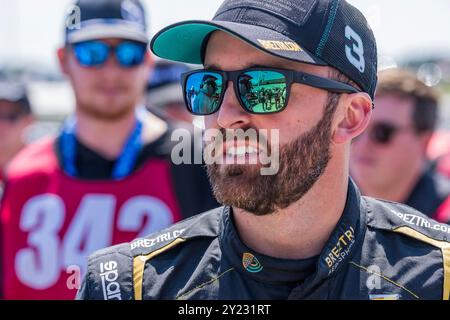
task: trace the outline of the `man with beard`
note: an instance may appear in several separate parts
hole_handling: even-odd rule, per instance
[[[445,241],[450,229],[405,206],[363,197],[349,177],[349,156],[351,140],[363,132],[369,121],[376,84],[376,46],[373,34],[362,14],[345,1],[268,1],[226,0],[211,21],[187,21],[170,26],[157,33],[151,43],[152,52],[162,57],[192,63],[203,63],[206,69],[189,72],[182,77],[184,93],[206,73],[218,77],[220,104],[210,106],[205,118],[206,132],[215,131],[217,139],[206,140],[205,154],[211,144],[219,145],[206,157],[210,177],[216,197],[224,206],[182,222],[160,233],[100,251],[90,257],[87,275],[77,297],[82,299],[449,299],[449,243]],[[238,81],[245,74],[261,80],[261,85],[286,87],[286,101],[277,113],[271,109],[256,113],[240,97]],[[276,141],[267,133],[264,137],[268,147],[251,139],[223,139],[224,131],[279,131],[279,171],[273,175],[262,175],[262,161],[276,149]],[[114,282],[114,291],[107,292],[109,274]],[[188,110],[198,114],[187,100]],[[221,161],[210,163],[210,156]],[[252,165],[256,157],[260,162]]]
[[[57,138],[38,142],[23,150],[8,168],[5,194],[0,212],[2,225],[2,280],[5,299],[73,299],[86,269],[86,257],[100,248],[127,241],[166,228],[179,220],[216,206],[205,171],[200,165],[175,165],[171,160],[171,126],[138,106],[142,100],[153,61],[147,49],[148,41],[144,10],[139,0],[79,0],[67,19],[65,46],[58,51],[60,66],[71,82],[76,98],[75,114],[67,120]]]

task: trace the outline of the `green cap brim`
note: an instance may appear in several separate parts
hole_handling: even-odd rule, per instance
[[[165,59],[187,63],[196,64],[202,64],[204,51],[206,43],[205,41],[212,32],[219,30],[226,32],[238,38],[252,46],[269,54],[283,58],[306,63],[320,65],[327,65],[322,60],[301,47],[288,37],[270,29],[258,26],[248,25],[226,21],[207,21],[196,20],[182,22],[168,26],[157,33],[152,40],[150,44],[150,48],[155,55]],[[283,48],[268,48],[263,45],[265,39],[273,41],[283,44],[291,44]]]
[[[191,23],[189,24],[183,24],[172,26],[171,28],[161,31],[158,36],[153,39],[150,45],[151,49],[156,55],[165,59],[195,64],[202,64],[202,46],[205,40],[210,33],[219,29],[218,27],[199,23]],[[175,46],[177,50],[173,50]]]

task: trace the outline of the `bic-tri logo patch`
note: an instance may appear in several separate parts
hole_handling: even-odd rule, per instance
[[[398,294],[369,294],[369,299],[372,300],[398,300],[400,299],[400,295]]]
[[[242,261],[244,269],[248,271],[248,272],[255,273],[260,272],[263,268],[259,261],[258,260],[253,254],[249,253],[245,253],[244,252]]]
[[[281,51],[292,51],[296,52],[303,51],[303,49],[296,43],[291,41],[287,41],[267,40],[257,39],[260,44],[266,49],[268,50]]]

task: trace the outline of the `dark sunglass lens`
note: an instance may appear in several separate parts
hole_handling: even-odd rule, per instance
[[[87,67],[97,66],[103,64],[107,60],[109,53],[109,47],[105,44],[101,42],[97,41],[89,41],[87,42],[78,43],[74,45],[74,50],[75,56],[80,64]]]
[[[372,131],[372,137],[374,141],[382,144],[386,144],[389,143],[392,138],[394,133],[395,133],[395,127],[391,125],[385,124],[379,124],[375,125]]]
[[[185,92],[188,109],[193,113],[199,115],[205,115],[213,113],[218,110],[222,92],[222,78],[221,74],[213,72],[197,72],[187,76],[185,87]]]
[[[143,62],[145,56],[146,50],[146,45],[142,43],[124,42],[117,46],[116,51],[116,56],[120,64],[124,67],[133,67],[139,65]]]
[[[259,70],[248,71],[239,76],[238,83],[239,96],[243,104],[248,111],[261,114],[277,112],[285,106],[287,90],[286,85],[286,79],[283,74],[275,71]]]

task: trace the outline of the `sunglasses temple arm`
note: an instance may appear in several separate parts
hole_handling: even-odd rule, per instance
[[[332,92],[341,93],[356,93],[361,92],[352,86],[341,82],[312,75],[308,74],[300,73],[295,73],[295,82],[303,83],[314,87],[324,89]]]

